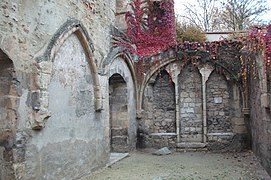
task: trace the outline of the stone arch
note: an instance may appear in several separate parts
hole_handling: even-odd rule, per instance
[[[139,121],[139,131],[141,131],[138,138],[143,140],[138,142],[138,147],[153,147],[160,148],[166,146],[174,147],[174,142],[176,138],[176,112],[175,89],[175,84],[172,79],[171,75],[167,68],[163,68],[154,74],[150,79],[144,91],[142,108],[143,108],[141,121]]]
[[[138,84],[137,83],[137,79],[135,73],[134,66],[134,62],[132,59],[131,55],[125,51],[124,50],[123,48],[119,47],[115,48],[113,48],[104,60],[100,63],[99,68],[99,74],[104,75],[109,72],[110,74],[109,70],[112,66],[112,64],[116,59],[121,58],[126,64],[132,76],[134,83]]]
[[[25,155],[25,164],[28,169],[26,173],[26,179],[33,179],[38,174],[46,179],[53,177],[58,179],[64,174],[74,179],[78,179],[83,174],[88,174],[96,168],[105,165],[108,155],[108,143],[109,139],[106,135],[107,123],[106,112],[102,111],[99,113],[96,112],[95,101],[95,84],[94,75],[89,64],[90,59],[88,52],[85,48],[81,38],[85,34],[80,34],[76,28],[68,33],[62,44],[57,44],[58,47],[55,47],[55,54],[52,53],[51,58],[46,61],[37,62],[40,66],[41,76],[37,77],[43,82],[40,87],[40,109],[36,111],[40,112],[47,108],[50,113],[50,117],[46,122],[46,127],[41,131],[32,131],[33,136],[29,140]],[[60,156],[59,161],[49,161],[53,159]],[[57,169],[62,169],[60,173]]]
[[[128,120],[127,118],[128,126],[128,140],[127,147],[119,151],[127,151],[135,148],[136,140],[136,131],[137,127],[136,116],[136,83],[132,74],[134,72],[131,72],[126,60],[123,58],[118,56],[114,59],[111,62],[108,67],[108,72],[106,73],[108,78],[109,83],[110,85],[110,78],[116,74],[117,74],[122,77],[124,83],[125,81],[127,88],[127,102],[128,102],[127,106],[127,110],[128,116],[127,114]]]
[[[164,69],[165,70],[160,70],[159,74],[155,77],[155,80],[153,84],[153,101],[154,103],[153,108],[155,109],[153,113],[152,113],[155,117],[153,120],[153,124],[152,133],[176,133],[176,121],[175,112],[176,108],[175,101],[175,89],[174,84],[168,71]]]
[[[138,92],[139,86],[135,72],[134,66],[134,62],[130,54],[127,52],[121,47],[118,47],[111,49],[110,53],[107,56],[100,64],[99,67],[99,74],[103,76],[109,73],[109,78],[112,74],[112,72],[121,73],[122,73],[123,77],[126,77],[127,80],[129,78],[125,76],[127,75],[121,69],[115,70],[117,69],[112,69],[114,61],[116,61],[120,60],[125,63],[125,67],[127,67],[132,77],[132,80],[134,84],[135,93],[136,92],[134,96],[136,97],[137,109],[138,111],[138,102],[139,104],[138,97]]]
[[[31,87],[31,96],[35,95],[40,98],[36,99],[37,103],[34,102],[33,104],[40,104],[40,107],[32,107],[32,109],[36,111],[33,112],[33,118],[31,121],[31,125],[33,129],[40,129],[44,127],[44,121],[50,117],[50,113],[48,110],[48,84],[49,86],[51,75],[52,77],[53,62],[57,53],[66,39],[70,37],[73,34],[75,34],[79,40],[84,50],[90,71],[93,82],[94,87],[95,107],[96,111],[100,111],[102,108],[101,93],[99,80],[96,65],[92,57],[94,49],[93,44],[88,34],[86,29],[80,21],[74,19],[70,19],[60,27],[60,28],[55,34],[50,41],[43,55],[36,58],[36,67],[39,75],[35,78],[37,82],[35,87]],[[43,95],[45,97],[40,97]]]
[[[151,68],[144,77],[144,78],[141,84],[140,85],[138,93],[138,98],[137,109],[139,112],[139,114],[142,110],[143,97],[144,91],[146,87],[146,86],[151,78],[152,78],[155,73],[156,73],[162,68],[168,65],[169,64],[174,62],[178,60],[175,58],[170,58],[168,59],[161,60],[161,62],[152,67]]]
[[[234,81],[238,81],[238,75],[236,74],[231,70],[226,67],[222,64],[218,62],[207,61],[214,67],[217,67],[223,69],[222,73],[226,78],[227,79],[233,79]]]
[[[18,122],[18,115],[17,110],[19,102],[19,93],[18,88],[19,82],[17,81],[16,74],[13,62],[0,48],[0,162],[1,166],[0,173],[0,179],[4,179],[8,178],[12,179],[16,178],[14,177],[13,162],[14,162],[13,155],[14,141],[16,133],[16,130]]]

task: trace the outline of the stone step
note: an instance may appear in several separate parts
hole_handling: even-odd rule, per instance
[[[176,152],[199,152],[200,150],[200,152],[204,151],[208,151],[208,149],[207,148],[193,149],[184,149],[176,148]]]
[[[183,142],[179,143],[176,143],[176,150],[179,152],[183,152],[190,151],[188,152],[193,151],[191,152],[198,151],[206,151],[207,149],[206,145],[207,145],[206,143],[194,142]]]

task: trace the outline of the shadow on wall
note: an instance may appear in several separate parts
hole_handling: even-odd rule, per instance
[[[18,89],[17,91],[18,82],[15,76],[15,72],[13,63],[4,52],[0,49],[0,179],[14,178],[12,162],[14,161],[13,156],[13,149],[14,141],[16,130],[17,118],[18,120],[17,113],[17,105],[19,100]]]

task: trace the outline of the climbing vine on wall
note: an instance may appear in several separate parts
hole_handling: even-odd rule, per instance
[[[253,26],[250,30],[247,39],[248,50],[251,52],[257,53],[258,52],[262,52],[263,50],[264,56],[264,66],[265,64],[266,68],[270,68],[271,66],[271,25],[268,26],[254,27]]]
[[[136,54],[141,57],[148,56],[155,54],[159,52],[167,49],[172,46],[175,46],[176,42],[175,18],[174,9],[174,4],[173,0],[152,1],[152,0],[134,0],[129,4],[132,10],[127,12],[126,14],[127,30],[127,34],[126,34],[130,41],[130,43],[126,43],[122,42],[122,44],[132,52]]]
[[[138,56],[140,58],[135,63],[135,70],[139,81],[143,80],[146,73],[154,66],[161,64],[161,59],[155,59],[161,54],[166,54],[170,51],[173,51],[175,58],[185,63],[182,64],[191,63],[195,65],[206,62],[210,62],[215,66],[216,70],[229,75],[238,81],[242,79],[242,83],[246,83],[247,75],[251,70],[255,71],[255,62],[248,58],[241,58],[241,51],[242,47],[247,46],[250,52],[256,52],[263,51],[265,56],[264,61],[264,66],[271,68],[271,26],[258,27],[254,27],[249,31],[248,35],[234,40],[222,39],[220,41],[199,43],[197,42],[185,42],[178,44],[176,42],[176,34],[175,23],[174,4],[173,0],[163,0],[159,1],[147,0],[132,0],[129,6],[131,10],[126,13],[127,32],[122,35],[123,37],[119,39],[117,45],[126,48],[129,52]]]

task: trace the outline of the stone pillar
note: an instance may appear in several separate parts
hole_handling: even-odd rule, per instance
[[[180,111],[179,102],[179,89],[178,76],[180,73],[180,69],[181,71],[180,67],[182,67],[176,63],[174,63],[172,64],[167,67],[167,71],[173,72],[172,73],[172,81],[174,82],[175,86],[175,99],[176,111],[175,109],[176,117],[176,127],[177,143],[181,142],[180,141],[180,116],[179,109]]]
[[[176,108],[175,112],[176,114],[176,128],[177,140],[178,144],[180,141],[180,122],[179,107],[179,89],[178,78],[178,74],[175,70],[174,73],[174,78],[172,78],[172,79],[175,84],[175,102]]]
[[[203,117],[202,115],[203,119],[203,143],[206,143],[207,131],[207,110],[206,93],[206,83],[210,75],[214,69],[212,66],[208,65],[203,65],[205,66],[199,67],[199,70],[202,76],[202,94],[203,102],[202,100],[203,106]]]

